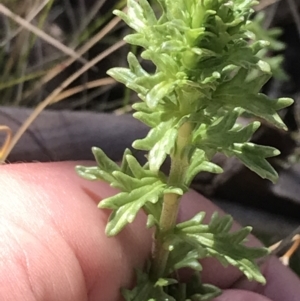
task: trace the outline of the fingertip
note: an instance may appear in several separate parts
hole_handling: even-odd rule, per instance
[[[247,291],[236,289],[228,289],[223,291],[222,295],[212,300],[215,301],[271,301],[269,298],[265,297],[254,292]]]
[[[267,280],[267,282],[264,286],[258,283],[250,282],[243,278],[236,283],[234,287],[241,289],[254,291],[261,294],[266,296],[274,301],[299,301],[300,297],[300,281],[298,276],[289,268],[285,266],[275,257],[271,257],[262,267],[263,274]]]
[[[0,202],[2,213],[8,214],[16,220],[21,228],[33,233],[54,250],[61,254],[68,248],[69,254],[66,259],[72,257],[73,261],[69,268],[65,269],[60,265],[61,270],[56,271],[65,277],[70,283],[60,281],[58,277],[54,280],[50,289],[56,286],[56,280],[64,289],[61,294],[67,294],[73,284],[78,289],[79,287],[73,279],[80,276],[82,285],[81,294],[88,294],[89,301],[102,299],[108,301],[116,300],[120,297],[119,288],[130,285],[134,275],[133,267],[142,267],[151,249],[151,234],[146,228],[146,216],[142,213],[117,236],[112,238],[107,238],[103,232],[110,212],[106,210],[99,210],[96,205],[100,200],[116,193],[109,185],[101,181],[88,181],[79,177],[75,171],[75,164],[95,164],[91,162],[54,162],[52,163],[38,163],[5,165],[0,176],[0,183],[7,186],[5,190],[7,194],[4,199],[11,200],[7,202]],[[52,229],[60,240],[64,243],[64,247],[54,242],[53,235],[49,237],[49,233]],[[48,264],[47,260],[39,260],[37,268],[44,271]],[[53,298],[48,294],[48,300],[62,300],[57,297]],[[35,249],[35,253],[42,253]],[[42,224],[42,227],[35,224]],[[69,298],[73,297],[69,293]]]
[[[298,276],[289,268],[285,266],[280,262],[278,258],[272,257],[268,262],[264,274],[267,280],[267,284],[263,288],[263,292],[266,296],[275,301],[279,301],[283,300],[288,301],[300,301],[300,281]]]

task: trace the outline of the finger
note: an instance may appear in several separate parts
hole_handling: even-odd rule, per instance
[[[104,233],[104,229],[108,216],[108,211],[98,210],[89,193],[99,200],[111,192],[108,187],[100,182],[94,183],[80,179],[74,171],[74,163],[53,163],[49,164],[31,164],[9,165],[1,167],[0,182],[1,189],[0,216],[1,223],[0,232],[0,300],[51,300],[55,301],[78,300],[100,300],[115,301],[119,296],[119,287],[128,286],[133,277],[133,267],[141,266],[149,253],[151,238],[145,227],[145,216],[140,215],[133,225],[128,226],[117,238],[107,238]]]
[[[256,293],[248,291],[233,289],[226,289],[228,290],[224,290],[222,295],[214,299],[213,301],[274,301],[270,299]]]
[[[274,301],[296,301],[300,300],[300,282],[298,276],[292,272],[289,268],[285,267],[277,258],[273,257],[263,266],[263,273],[267,279],[267,284],[264,286],[257,284],[253,283],[249,283],[247,280],[243,279],[236,283],[235,287],[239,288],[244,289],[255,291],[268,297]]]

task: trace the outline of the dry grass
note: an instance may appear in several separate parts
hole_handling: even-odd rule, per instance
[[[108,57],[125,44],[115,33],[120,22],[118,18],[112,16],[111,11],[114,7],[123,8],[123,1],[116,1],[115,5],[110,8],[106,14],[96,14],[105,3],[103,0],[95,1],[88,11],[85,7],[86,12],[85,17],[69,37],[53,20],[50,24],[51,17],[56,9],[54,0],[34,1],[13,1],[0,3],[0,13],[4,23],[8,22],[6,35],[2,37],[2,59],[5,55],[5,46],[9,50],[10,54],[7,60],[1,60],[3,73],[0,88],[2,97],[0,103],[6,105],[24,105],[36,107],[33,113],[13,136],[6,126],[1,126],[0,131],[4,131],[8,134],[0,154],[0,162],[4,163],[11,150],[28,127],[44,108],[52,104],[57,103],[65,99],[69,99],[82,91],[87,99],[80,102],[86,105],[88,101],[88,91],[103,88],[103,86],[114,86],[115,82],[111,79],[97,74],[102,61],[105,59],[109,61]],[[40,44],[43,48],[51,47],[54,51],[45,55],[40,59],[35,56],[36,47]],[[103,50],[90,60],[84,57],[91,48],[102,44]],[[75,14],[72,7],[68,6],[68,1],[65,1],[65,13],[73,18]],[[49,93],[44,93],[48,86],[52,87],[57,77],[59,84]],[[88,74],[90,69],[94,69],[93,76],[97,78],[89,81]],[[89,26],[95,27],[97,25],[92,34],[89,33]],[[70,87],[79,78],[76,86]],[[42,100],[37,103],[34,98]],[[77,65],[76,60],[82,64]],[[28,11],[26,7],[32,7]],[[22,2],[25,5],[18,5]],[[23,40],[26,35],[26,42]],[[33,62],[30,60],[33,55]],[[57,8],[62,8],[59,4]]]

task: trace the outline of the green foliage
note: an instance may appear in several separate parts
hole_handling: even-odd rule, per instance
[[[259,92],[271,75],[270,67],[256,55],[267,44],[263,41],[249,41],[251,7],[257,2],[250,0],[158,0],[161,9],[160,13],[154,12],[147,0],[128,0],[128,12],[115,11],[135,32],[124,38],[127,42],[143,48],[141,58],[152,61],[156,69],[153,74],[146,72],[133,52],[128,54],[129,68],[113,68],[107,73],[136,92],[142,101],[132,106],[136,111],[134,117],[151,127],[147,137],[134,141],[133,148],[148,151],[146,164],[142,167],[127,149],[124,154],[121,167],[114,163],[99,149],[93,148],[98,167],[78,167],[79,175],[91,180],[103,180],[120,189],[121,193],[101,201],[99,207],[113,210],[106,228],[107,235],[116,235],[129,223],[133,221],[140,209],[144,210],[148,216],[147,227],[155,227],[154,248],[149,267],[143,272],[137,272],[137,286],[132,291],[124,290],[126,301],[168,301],[210,300],[220,293],[219,289],[202,283],[200,277],[186,284],[179,283],[175,276],[180,268],[190,268],[199,274],[202,269],[200,258],[213,257],[225,265],[232,265],[240,269],[249,279],[264,283],[265,280],[254,260],[267,254],[266,248],[249,248],[244,244],[251,229],[247,227],[231,233],[232,218],[228,216],[221,217],[215,212],[209,224],[203,224],[204,212],[198,214],[190,220],[176,225],[176,216],[181,196],[185,193],[196,174],[203,171],[221,174],[222,168],[211,162],[214,155],[219,152],[239,158],[246,166],[264,178],[275,181],[278,175],[266,159],[278,155],[279,151],[271,147],[256,145],[249,140],[261,124],[257,121],[244,125],[239,123],[239,116],[246,112],[266,121],[281,129],[287,129],[276,111],[291,104],[292,100],[287,98],[273,99]],[[171,162],[170,172],[165,176],[160,168],[168,156]],[[251,78],[254,71],[256,76]]]
[[[126,301],[138,301],[142,300],[149,301],[158,301],[162,300],[167,301],[207,301],[212,299],[216,297],[221,294],[221,290],[214,286],[209,284],[202,284],[199,273],[195,273],[191,279],[191,281],[187,283],[179,283],[176,279],[172,278],[161,278],[154,282],[150,280],[148,274],[149,270],[143,273],[137,269],[137,283],[136,287],[132,290],[123,290],[123,295]]]
[[[223,264],[226,266],[230,264],[237,267],[246,275],[249,280],[255,280],[264,284],[265,280],[253,260],[257,259],[268,254],[267,249],[259,248],[249,248],[244,245],[244,243],[248,235],[251,231],[251,227],[244,228],[232,233],[228,233],[231,229],[233,221],[229,215],[219,217],[218,213],[214,213],[209,224],[208,225],[202,224],[205,214],[204,212],[200,212],[195,217],[188,221],[177,225],[173,234],[175,242],[186,245],[190,245],[196,249],[201,256],[199,259],[210,256],[215,257]]]
[[[160,202],[164,193],[176,193],[183,194],[182,190],[176,188],[168,187],[166,183],[166,179],[163,173],[159,174],[149,170],[146,166],[142,167],[138,162],[131,154],[129,150],[125,151],[123,159],[122,166],[120,167],[106,156],[102,150],[97,148],[93,148],[93,152],[98,163],[98,167],[89,167],[77,166],[77,172],[83,177],[89,180],[103,180],[109,183],[114,187],[119,188],[122,192],[104,200],[99,205],[100,208],[107,208],[113,210],[106,228],[106,235],[113,236],[119,233],[128,223],[132,223],[140,209],[144,208],[149,215],[148,219],[150,227],[154,223],[158,224],[160,211],[161,207],[152,205]]]
[[[204,128],[209,129],[216,120],[235,109],[240,109],[266,120],[280,128],[286,129],[276,111],[291,104],[293,100],[285,98],[272,99],[258,92],[270,77],[270,70],[266,64],[259,60],[256,53],[266,44],[259,42],[248,44],[248,35],[250,26],[245,27],[250,7],[254,1],[230,3],[226,1],[200,1],[196,4],[179,1],[172,5],[166,1],[160,2],[165,12],[157,19],[146,1],[137,2],[132,0],[128,3],[128,14],[121,12],[115,12],[131,27],[138,32],[126,37],[127,42],[147,48],[142,54],[143,58],[152,60],[156,67],[156,74],[148,74],[140,65],[137,59],[131,52],[128,56],[129,69],[123,68],[113,68],[108,73],[116,79],[137,92],[139,96],[144,102],[133,107],[138,111],[134,116],[153,128],[147,137],[134,143],[135,148],[149,150],[149,162],[152,170],[158,170],[174,143],[176,131],[183,122],[189,121],[193,122],[195,129]],[[246,164],[249,168],[273,181],[276,177],[276,173],[265,160],[270,154],[270,150],[266,149],[266,153],[260,148],[261,163],[252,168],[250,164]],[[245,143],[251,136],[246,134],[251,128],[247,127],[240,133]],[[223,131],[222,135],[232,136],[232,127],[227,129],[227,134]],[[249,81],[248,77],[254,70],[258,75]],[[222,141],[215,139],[218,149],[222,148]],[[253,134],[258,127],[258,123],[252,125]],[[230,155],[237,155],[239,151],[226,153]],[[250,161],[238,156],[244,163]],[[207,11],[199,17],[200,12]],[[247,147],[248,153],[253,151]],[[237,148],[242,149],[242,145]],[[273,155],[278,154],[274,151]]]

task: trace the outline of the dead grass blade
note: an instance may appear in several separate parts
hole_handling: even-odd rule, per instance
[[[32,113],[25,121],[13,137],[10,142],[6,149],[3,149],[3,153],[0,159],[0,163],[6,162],[5,161],[10,152],[30,125],[47,106],[52,103],[59,94],[75,80],[88,70],[107,56],[118,49],[125,45],[125,41],[122,40],[108,48],[103,52],[98,55],[93,59],[83,66],[76,72],[69,77],[58,87],[42,102],[38,105]]]
[[[83,91],[87,89],[97,88],[98,87],[106,85],[110,85],[116,83],[116,82],[113,78],[107,77],[108,78],[104,78],[88,82],[86,84],[74,87],[70,89],[66,90],[58,95],[51,103],[52,104],[56,103],[60,101],[73,95]]]
[[[9,147],[10,144],[12,139],[12,133],[11,129],[7,126],[3,125],[0,125],[0,132],[4,132],[6,133],[6,137],[4,142],[1,148],[0,149],[0,164],[4,162],[5,161],[2,161],[3,156],[6,152]]]
[[[66,54],[74,59],[74,61],[77,60],[86,65],[87,61],[87,60],[81,57],[77,52],[58,41],[57,40],[30,23],[26,20],[15,14],[10,10],[7,8],[2,4],[0,4],[0,13],[10,18],[22,26],[26,29],[30,31],[40,38],[42,39],[54,47]]]
[[[51,0],[44,0],[39,6],[35,8],[33,8],[32,12],[31,10],[25,20],[28,22],[31,22],[44,8],[50,1]],[[21,26],[17,29],[6,38],[8,39],[6,39],[0,43],[0,47],[3,47],[19,34],[22,31],[23,27]]]
[[[26,99],[36,93],[39,88],[44,85],[51,80],[66,68],[76,61],[75,60],[74,58],[70,58],[57,65],[47,72],[47,74],[40,80],[37,83],[33,88],[24,95],[24,99]],[[118,17],[114,17],[99,33],[94,36],[89,40],[82,47],[78,49],[77,53],[81,56],[84,54],[104,37],[122,20]]]

